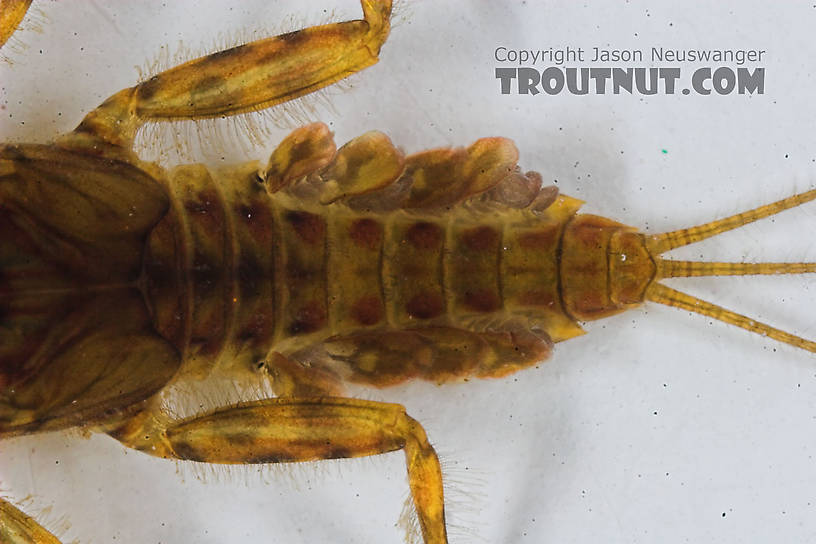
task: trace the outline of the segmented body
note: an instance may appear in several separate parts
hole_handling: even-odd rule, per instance
[[[24,339],[4,337],[0,348],[2,397],[0,434],[7,435],[76,426],[102,431],[146,452],[152,446],[138,416],[167,385],[213,373],[268,372],[280,398],[339,395],[344,381],[384,386],[419,377],[438,382],[474,376],[501,376],[546,357],[551,343],[579,334],[578,321],[605,316],[642,302],[650,282],[670,267],[646,250],[648,239],[608,219],[575,215],[580,202],[539,186],[539,178],[515,171],[515,148],[505,139],[482,140],[467,150],[435,150],[404,159],[382,135],[367,135],[354,142],[379,153],[335,152],[333,145],[297,150],[298,132],[282,144],[267,167],[257,162],[217,170],[191,164],[166,172],[123,151],[139,123],[131,115],[162,119],[211,114],[211,110],[190,104],[189,95],[228,88],[231,65],[246,53],[252,64],[262,58],[260,43],[212,57],[116,95],[89,116],[74,133],[54,146],[6,146],[0,159],[4,208],[1,252],[6,330],[25,330]],[[356,449],[326,442],[302,455],[263,454],[217,457],[225,448],[198,449],[181,439],[159,455],[215,462],[269,462],[368,455],[405,447],[406,435]],[[269,402],[225,409],[157,432],[167,441],[222,414],[257,409],[270,421],[284,402]],[[430,508],[433,530],[422,529],[427,542],[444,541],[441,489]],[[89,193],[94,200],[86,226],[67,216],[82,208]],[[235,448],[259,435],[240,427],[231,430]],[[296,49],[311,33],[288,34],[279,41]],[[185,88],[202,66],[219,76]],[[400,415],[399,406],[383,405],[389,432]],[[345,399],[332,406],[340,412],[374,404]],[[208,104],[235,112],[216,91]],[[421,436],[416,423],[408,420],[409,437]],[[777,207],[776,211],[810,200],[812,195]],[[117,108],[133,98],[142,108]],[[81,187],[80,177],[91,179],[97,188]],[[786,265],[785,270],[808,271],[809,267]],[[738,267],[722,267],[720,273],[736,273]],[[248,98],[239,89],[229,100]],[[326,145],[325,137],[305,140]]]
[[[292,180],[293,187],[270,194],[257,177],[257,163],[214,172],[202,167],[182,167],[169,175],[175,210],[151,233],[144,274],[159,330],[192,359],[210,360],[204,366],[223,364],[255,369],[260,361],[275,364],[274,352],[353,382],[388,386],[417,376],[440,382],[462,377],[501,375],[538,360],[546,354],[551,330],[564,340],[580,330],[564,312],[557,288],[558,261],[557,250],[565,224],[577,207],[576,201],[567,197],[554,198],[546,210],[511,208],[496,201],[464,202],[442,209],[373,209],[367,202],[383,207],[382,198],[375,192],[364,202],[321,203],[318,197],[323,178]],[[530,330],[540,331],[540,340],[528,339],[528,351],[516,353],[502,334],[512,331],[520,337]],[[402,174],[392,183],[405,185],[405,198],[409,189]]]
[[[298,157],[301,163],[321,166],[297,170],[297,177],[270,189],[274,181],[260,179],[258,162],[212,170],[202,165],[179,166],[167,173],[152,173],[159,181],[148,194],[131,196],[130,216],[167,210],[151,229],[125,221],[107,224],[109,238],[80,241],[66,233],[58,255],[41,247],[41,233],[53,226],[48,218],[26,219],[21,188],[35,180],[52,191],[81,191],[49,165],[71,162],[72,154],[38,146],[6,147],[1,154],[15,173],[6,176],[6,206],[21,211],[4,216],[10,240],[27,239],[6,248],[4,293],[23,299],[64,284],[41,309],[39,345],[64,345],[66,332],[54,331],[54,323],[112,297],[139,298],[155,333],[183,355],[178,378],[203,377],[216,370],[234,373],[268,371],[292,388],[337,393],[343,381],[386,387],[415,377],[441,382],[473,376],[501,376],[546,357],[552,340],[561,341],[582,332],[565,310],[560,288],[562,234],[581,202],[540,187],[538,175],[517,173],[513,144],[503,139],[483,139],[468,150],[437,150],[403,158],[384,137],[372,132],[337,152]],[[382,154],[392,158],[395,167],[377,173],[381,188],[359,196],[326,194],[333,186],[346,187],[369,160],[380,161]],[[3,368],[6,383],[18,386],[41,370],[32,360],[30,339],[16,350],[7,342]],[[361,159],[360,168],[345,168],[357,145],[375,140],[376,155]],[[117,172],[107,161],[105,180],[131,176],[150,186],[147,172],[136,169]],[[323,142],[331,141],[325,126],[315,124],[295,132],[283,145],[317,132]],[[114,323],[122,305],[104,305],[93,312]],[[80,156],[75,169],[102,170],[92,157]],[[10,324],[32,318],[13,311],[20,301],[11,304]],[[505,203],[508,190],[517,200]],[[11,417],[8,429],[20,425]],[[478,194],[470,196],[478,179]]]

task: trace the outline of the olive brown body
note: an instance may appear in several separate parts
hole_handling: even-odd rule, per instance
[[[326,87],[375,63],[390,30],[391,1],[361,0],[363,19],[317,26],[246,43],[165,70],[116,93],[86,115],[75,130],[46,145],[0,144],[0,438],[71,428],[107,434],[128,447],[161,458],[221,464],[265,464],[367,456],[400,450],[404,453],[418,536],[426,544],[447,544],[444,491],[439,460],[421,424],[400,405],[346,397],[346,385],[385,387],[416,379],[440,382],[504,376],[547,358],[554,344],[584,333],[579,323],[609,316],[649,300],[704,315],[815,353],[815,343],[660,284],[665,277],[816,273],[815,263],[726,263],[664,260],[659,255],[816,199],[816,189],[697,227],[648,236],[609,219],[577,213],[582,203],[542,184],[540,174],[520,170],[515,144],[506,138],[483,138],[464,148],[437,148],[405,156],[382,132],[368,132],[337,148],[327,125],[315,123],[296,129],[279,143],[267,161],[215,167],[196,163],[168,168],[141,159],[133,149],[137,132],[148,122],[196,121],[257,112]],[[243,402],[201,402],[185,417],[172,408],[178,391],[200,379],[228,389],[248,378],[259,384]],[[7,500],[0,498],[1,541],[58,543],[58,539]],[[0,46],[22,22],[29,0],[0,0]]]

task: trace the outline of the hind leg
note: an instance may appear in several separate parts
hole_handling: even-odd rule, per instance
[[[266,399],[215,410],[201,415],[175,421],[157,412],[144,412],[110,433],[115,438],[130,447],[158,457],[221,464],[243,464],[297,462],[368,456],[399,450],[405,453],[410,488],[425,544],[447,544],[441,471],[437,456],[420,424],[405,413],[405,409],[400,405],[337,397],[316,398],[284,398]]]
[[[60,542],[55,536],[40,525],[29,516],[0,497],[0,542],[7,544],[60,544]]]
[[[4,45],[21,23],[30,5],[32,0],[0,0],[0,48]]]

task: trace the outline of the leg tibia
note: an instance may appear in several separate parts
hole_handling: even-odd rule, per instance
[[[399,426],[407,439],[404,446],[410,486],[413,500],[418,514],[421,529],[426,544],[447,543],[443,494],[442,475],[437,455],[428,441],[424,430],[419,423],[405,414],[399,422]]]
[[[218,410],[209,413],[175,422],[144,413],[110,434],[127,445],[157,456],[211,463],[232,464],[295,462],[366,456],[404,449],[406,458],[410,487],[426,544],[442,544],[446,541],[442,479],[438,459],[419,423],[407,416],[402,406],[354,399],[325,397],[321,398],[281,398],[261,400]]]
[[[20,24],[26,13],[30,5],[32,0],[0,0],[0,48],[4,45]]]
[[[29,516],[6,501],[0,498],[0,542],[7,544],[60,544],[59,540],[52,534],[40,525]]]

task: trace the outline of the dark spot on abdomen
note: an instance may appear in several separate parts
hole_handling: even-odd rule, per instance
[[[374,250],[380,247],[382,243],[383,233],[383,226],[373,219],[365,218],[354,221],[351,226],[349,232],[351,238],[357,246],[363,247],[370,250]]]
[[[425,222],[420,222],[411,226],[407,231],[404,238],[414,247],[421,250],[432,250],[441,247],[444,234],[442,227],[433,223]]]
[[[288,211],[285,215],[285,219],[291,226],[300,239],[311,245],[322,243],[325,237],[326,227],[324,219],[320,216],[303,211]]]
[[[445,306],[442,296],[439,293],[427,292],[416,295],[410,299],[406,305],[406,311],[413,317],[421,319],[428,319],[439,316],[443,313]]]
[[[300,307],[295,313],[291,324],[288,331],[290,335],[307,334],[316,331],[326,325],[327,319],[326,307],[318,301],[314,301]]]
[[[462,240],[468,249],[475,251],[487,251],[496,249],[499,242],[499,234],[496,229],[488,226],[483,226],[470,229],[462,233]]]
[[[373,295],[360,297],[353,305],[351,311],[352,316],[359,324],[367,326],[376,324],[382,320],[384,316],[384,306],[379,296]]]
[[[500,308],[500,301],[498,295],[490,290],[482,289],[483,290],[467,291],[464,294],[464,305],[470,309],[475,311],[484,313],[496,311]]]

